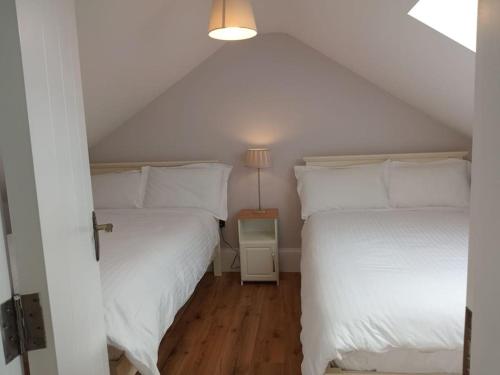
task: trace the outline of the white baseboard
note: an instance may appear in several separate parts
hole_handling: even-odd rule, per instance
[[[301,248],[280,248],[279,250],[280,272],[300,272],[300,264]],[[234,251],[228,248],[221,248],[222,260],[222,272],[240,272],[239,267],[239,258],[237,258],[234,266],[238,268],[231,268],[232,263],[235,255]]]

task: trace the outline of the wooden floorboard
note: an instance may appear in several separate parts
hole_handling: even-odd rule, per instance
[[[261,375],[300,374],[300,365],[302,358],[300,339],[300,273],[285,273],[281,275],[280,285],[261,283],[248,283],[241,287],[238,273],[225,273],[222,277],[216,278],[211,274],[206,274],[190,300],[179,314],[160,345],[158,366],[161,374],[176,375],[227,375]]]

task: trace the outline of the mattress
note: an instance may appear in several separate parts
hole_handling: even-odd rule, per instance
[[[301,264],[302,280],[301,297],[302,301],[301,336],[304,358],[302,365],[302,375],[321,375],[331,360],[344,369],[352,370],[398,372],[430,372],[461,373],[466,295],[468,232],[468,211],[458,209],[432,209],[400,210],[334,211],[313,214],[305,224],[302,232],[303,244]]]
[[[158,347],[164,335],[174,319],[177,312],[187,301],[207,269],[213,257],[214,249],[218,241],[218,223],[211,214],[202,210],[188,209],[116,209],[114,210],[99,210],[96,212],[99,223],[112,223],[114,227],[113,232],[100,234],[101,254],[100,266],[108,344],[119,350],[123,351],[132,364],[144,375],[158,375],[157,363]]]

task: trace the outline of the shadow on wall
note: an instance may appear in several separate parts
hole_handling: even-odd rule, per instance
[[[270,148],[273,162],[271,168],[262,170],[262,202],[264,207],[276,207],[280,209],[280,247],[300,248],[300,205],[297,197],[293,166],[301,162],[302,156],[371,153],[444,151],[470,148],[471,139],[454,131],[375,86],[363,78],[295,39],[285,34],[266,34],[251,40],[227,44],[90,150],[91,160],[96,161],[135,161],[216,159],[234,166],[230,182],[228,201],[232,219],[239,209],[257,207],[256,170],[245,167],[243,159],[247,148],[253,146],[266,146]],[[228,222],[227,237],[231,243],[237,244],[235,219]]]
[[[11,233],[10,217],[8,205],[5,176],[4,171],[2,159],[0,159],[0,213],[4,227],[5,234]],[[0,154],[1,156],[1,149]]]

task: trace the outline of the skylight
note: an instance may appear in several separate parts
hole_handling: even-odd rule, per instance
[[[419,0],[408,14],[423,23],[448,37],[471,50],[475,52],[476,48],[477,16],[478,4],[478,0]]]

